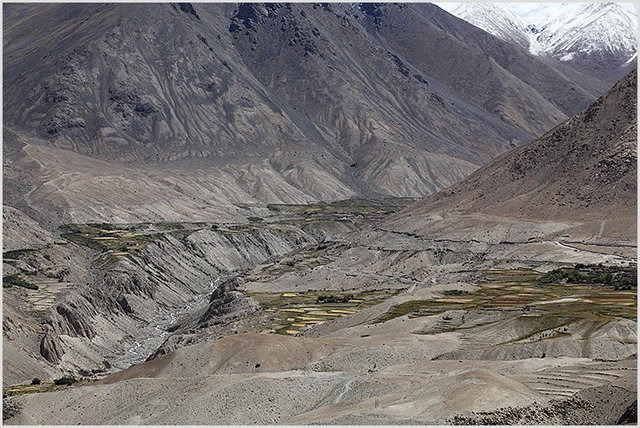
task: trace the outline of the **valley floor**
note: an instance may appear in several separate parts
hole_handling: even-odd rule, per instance
[[[190,251],[213,247],[233,242],[238,253],[260,247],[258,237],[276,227],[296,227],[278,233],[308,240],[271,256],[254,257],[240,269],[219,272],[209,285],[166,312],[151,316],[130,333],[107,376],[85,362],[91,359],[63,357],[67,375],[84,366],[84,379],[70,386],[55,386],[47,379],[39,386],[4,385],[4,415],[6,424],[611,424],[632,422],[637,393],[637,293],[635,260],[574,245],[558,245],[561,231],[521,242],[505,239],[442,240],[373,226],[373,222],[407,204],[396,201],[383,204],[350,202],[332,205],[272,206],[270,218],[256,218],[246,225],[167,224],[162,227],[183,240]],[[122,269],[156,251],[147,227],[158,242],[165,242],[157,225],[131,229],[76,225],[67,227],[64,237],[77,245],[93,247],[93,257],[109,268]],[[31,277],[41,288],[24,292],[32,311],[45,311],[73,283],[48,281],[37,272]],[[83,343],[78,349],[92,349],[101,339],[61,335],[63,344]],[[13,253],[17,266],[25,268],[33,254]],[[5,305],[18,298],[17,287],[5,288]],[[168,252],[180,247],[163,244]],[[10,367],[5,350],[5,368]]]

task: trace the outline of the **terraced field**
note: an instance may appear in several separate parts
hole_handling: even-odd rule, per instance
[[[544,274],[530,270],[505,270],[492,271],[488,270],[484,272],[484,279],[478,284],[480,288],[472,293],[447,293],[440,298],[408,301],[394,306],[375,322],[382,322],[405,315],[412,317],[433,315],[452,310],[515,311],[534,312],[537,316],[541,315],[548,320],[555,320],[561,324],[574,322],[580,320],[605,321],[617,318],[635,319],[637,315],[637,286],[633,285],[632,290],[615,290],[616,284],[606,285],[590,283],[578,284],[562,281],[548,282]],[[549,327],[557,322],[549,322]]]
[[[132,225],[120,228],[118,226],[107,224],[89,224],[83,225],[73,224],[69,224],[61,227],[64,231],[61,235],[68,240],[80,245],[86,246],[98,251],[106,252],[106,261],[113,261],[120,257],[125,256],[130,253],[143,249],[156,237],[156,233],[141,233],[137,230],[146,225]]]
[[[581,389],[597,387],[608,383],[623,376],[625,371],[630,371],[637,372],[637,367],[633,360],[614,364],[597,363],[585,364],[573,367],[565,367],[549,368],[537,372],[521,375],[511,376],[511,378],[523,383],[532,389],[541,393],[553,399],[560,399],[572,396]]]
[[[330,294],[326,292],[281,293],[256,292],[247,294],[257,300],[266,311],[272,315],[272,321],[268,329],[274,333],[289,335],[295,335],[309,326],[350,315],[377,304],[398,293],[397,289],[382,289],[372,291],[357,293]]]

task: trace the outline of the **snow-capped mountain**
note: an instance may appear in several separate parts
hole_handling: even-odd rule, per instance
[[[581,54],[590,55],[596,53],[606,53],[614,55],[624,63],[637,52],[637,17],[630,12],[615,3],[563,3],[556,6],[553,14],[547,16],[548,22],[527,22],[537,26],[538,32],[528,31],[530,41],[529,50],[533,53],[539,55],[543,54],[562,60],[570,60],[574,55]],[[528,19],[536,19],[535,15]]]
[[[449,4],[438,4],[454,15],[474,25],[503,40],[514,43],[528,49],[530,42],[529,34],[526,30],[527,24],[525,20],[518,16],[500,3],[491,3],[484,2],[480,3],[463,3],[451,8]]]
[[[616,3],[542,3],[525,7],[526,3],[483,3],[437,3],[443,8],[462,19],[504,40],[518,45],[526,49],[532,54],[560,61],[580,72],[613,83],[636,65],[638,24],[636,15]]]

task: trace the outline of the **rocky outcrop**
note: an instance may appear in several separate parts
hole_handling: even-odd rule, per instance
[[[51,363],[55,364],[59,362],[64,352],[60,349],[59,340],[52,327],[49,327],[40,342],[40,353],[45,359]]]
[[[261,306],[253,299],[236,290],[243,282],[242,277],[232,277],[215,286],[214,290],[211,294],[207,307],[202,315],[195,313],[188,317],[186,321],[171,328],[169,336],[156,351],[147,358],[147,362],[169,353],[181,347],[217,338],[234,331],[231,327],[236,322],[262,310]]]
[[[222,283],[212,292],[207,310],[204,314],[198,321],[199,326],[204,328],[229,321],[229,314],[234,318],[240,318],[261,310],[260,304],[251,299],[235,289],[244,281],[238,277],[234,277]]]

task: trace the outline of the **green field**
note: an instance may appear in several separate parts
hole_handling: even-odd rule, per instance
[[[311,291],[299,293],[285,293],[259,292],[246,294],[257,300],[265,311],[274,319],[267,328],[273,332],[288,335],[295,335],[307,326],[335,319],[355,313],[379,303],[400,292],[394,289],[379,289],[360,293],[352,292],[333,293],[322,291]]]
[[[406,315],[411,317],[433,315],[452,310],[506,309],[515,308],[525,310],[534,310],[549,317],[558,317],[563,319],[604,321],[619,317],[633,319],[637,318],[637,285],[633,284],[630,290],[616,289],[615,278],[609,286],[582,278],[581,283],[571,283],[564,279],[549,282],[549,276],[530,270],[483,270],[483,279],[478,283],[479,289],[472,293],[445,292],[443,297],[432,299],[408,301],[394,306],[375,322],[382,322]],[[612,276],[621,280],[635,276],[634,268],[621,268],[616,269],[603,267],[608,272],[614,269]],[[594,271],[598,271],[597,267],[589,267]],[[593,279],[602,273],[596,273]]]

